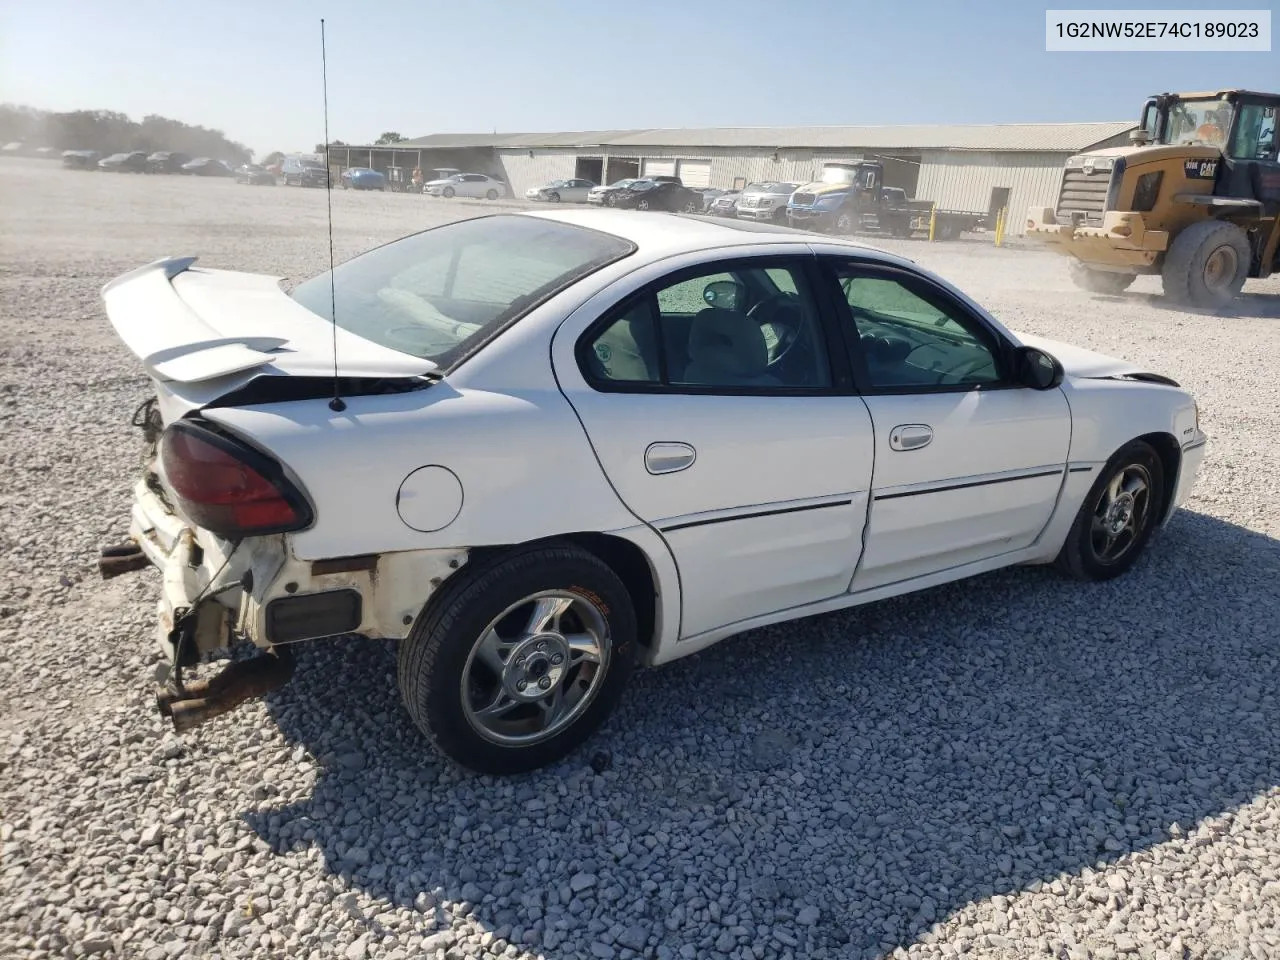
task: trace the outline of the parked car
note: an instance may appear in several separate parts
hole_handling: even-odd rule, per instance
[[[223,161],[207,157],[199,157],[181,165],[182,173],[189,175],[215,177],[235,177],[235,172],[228,164]]]
[[[744,219],[761,220],[783,223],[787,223],[787,202],[798,186],[793,182],[770,181],[749,183],[739,197],[736,206],[736,217]]]
[[[729,218],[736,217],[736,207],[741,194],[741,190],[730,190],[724,192],[709,203],[707,212],[714,216]]]
[[[99,152],[94,150],[69,150],[62,151],[61,157],[63,167],[70,169],[96,170],[101,156]]]
[[[712,203],[718,198],[728,192],[724,189],[707,187],[705,188],[691,188],[700,194],[703,199],[703,212],[708,212]]]
[[[448,198],[458,197],[485,198],[492,200],[509,195],[506,183],[496,178],[484,174],[468,173],[459,173],[446,178],[429,181],[424,185],[424,194]]]
[[[572,202],[586,202],[589,194],[597,185],[589,180],[579,178],[554,180],[540,187],[533,187],[526,191],[526,199],[538,201],[559,202],[565,201]]]
[[[317,187],[326,187],[329,181],[329,171],[323,160],[315,157],[291,156],[284,159],[281,169],[284,186]]]
[[[372,190],[386,191],[387,177],[382,173],[374,169],[357,167],[347,169],[342,171],[340,178],[343,189]]]
[[[129,542],[102,552],[104,576],[153,564],[164,571],[159,638],[173,673],[158,705],[181,732],[288,681],[298,641],[352,634],[398,640],[399,688],[410,719],[446,756],[473,769],[506,775],[556,762],[589,737],[619,701],[633,664],[663,664],[751,628],[900,595],[1005,566],[1052,563],[1079,580],[1109,580],[1127,571],[1191,491],[1207,447],[1194,398],[1172,381],[1132,363],[1010,330],[958,289],[912,261],[847,241],[795,230],[781,233],[661,216],[560,210],[462,219],[376,248],[285,292],[273,276],[192,267],[196,258],[157,260],[105,285],[105,311],[121,339],[144,363],[155,399],[140,416],[149,455],[134,492]],[[255,659],[234,659],[211,684],[180,672],[240,636],[264,651]],[[337,360],[342,381],[319,375]]]
[[[596,186],[589,191],[587,197],[587,203],[609,206],[613,206],[619,192],[627,189],[641,178],[623,178],[611,184]]]
[[[192,159],[189,154],[173,151],[157,151],[146,157],[146,171],[150,173],[175,174],[180,173],[182,165],[188,162]]]
[[[650,210],[688,213],[701,212],[703,204],[700,194],[681,185],[667,180],[643,179],[637,181],[625,190],[618,192],[612,205],[624,209]]]
[[[147,165],[147,153],[143,151],[133,151],[113,154],[99,161],[98,166],[100,170],[115,172],[133,172],[138,173],[145,172]]]
[[[236,169],[235,173],[237,182],[249,185],[277,185],[277,176],[269,169],[257,164],[245,164]]]

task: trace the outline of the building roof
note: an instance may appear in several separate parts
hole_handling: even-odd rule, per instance
[[[566,132],[485,134],[441,133],[404,141],[386,147],[436,149],[493,148],[501,149],[627,147],[811,148],[920,149],[1075,152],[1124,134],[1138,125],[1129,121],[1075,123],[765,127],[667,128]],[[371,149],[368,144],[357,149]]]

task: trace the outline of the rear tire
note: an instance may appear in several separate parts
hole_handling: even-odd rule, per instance
[[[1132,441],[1119,450],[1106,464],[1084,500],[1056,560],[1058,568],[1076,579],[1090,581],[1110,580],[1126,572],[1138,559],[1159,522],[1164,503],[1164,477],[1162,463],[1156,451],[1144,441]]]
[[[1186,228],[1176,237],[1165,258],[1162,274],[1165,295],[1176,303],[1202,308],[1222,308],[1240,294],[1250,269],[1252,253],[1245,231],[1233,223],[1218,221],[1202,221]]]
[[[505,775],[530,771],[562,759],[588,738],[604,721],[618,701],[632,669],[636,642],[636,618],[628,590],[614,572],[595,555],[565,543],[516,550],[465,569],[447,580],[398,649],[399,688],[410,717],[435,748],[456,763],[482,773]]]
[[[1124,292],[1136,278],[1135,274],[1119,273],[1092,269],[1077,261],[1072,261],[1070,265],[1071,277],[1077,286],[1094,293],[1117,296]]]

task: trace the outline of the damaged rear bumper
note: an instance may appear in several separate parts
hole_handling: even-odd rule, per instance
[[[440,583],[466,562],[467,550],[429,550],[313,560],[295,557],[285,535],[251,538],[233,544],[186,524],[144,476],[135,486],[128,543],[103,550],[98,565],[105,579],[152,564],[162,572],[161,594],[157,604],[156,643],[176,682],[158,692],[158,706],[181,731],[285,684],[292,674],[291,643],[346,633],[397,640],[407,635],[423,605]],[[182,686],[180,670],[242,638],[267,652],[255,658],[231,663],[218,677]]]

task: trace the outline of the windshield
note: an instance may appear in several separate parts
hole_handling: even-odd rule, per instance
[[[857,168],[839,167],[827,167],[822,170],[821,182],[829,184],[850,184],[854,182],[857,174]]]
[[[1233,108],[1227,101],[1214,99],[1210,100],[1182,101],[1171,104],[1168,110],[1168,119],[1162,143],[1175,145],[1204,144],[1221,148],[1225,147],[1231,127]]]
[[[373,250],[338,266],[333,273],[338,326],[377,344],[429,360],[445,370],[482,339],[534,307],[545,296],[634,251],[634,245],[611,234],[528,216],[498,215],[457,222],[415,234]],[[301,283],[292,293],[293,299],[322,318],[333,321],[328,272]]]

